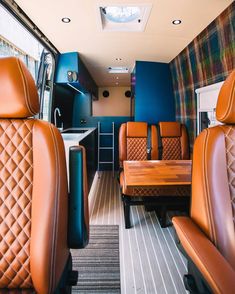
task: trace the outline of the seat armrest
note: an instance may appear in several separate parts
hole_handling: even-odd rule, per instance
[[[235,272],[231,266],[214,245],[200,229],[189,217],[173,217],[173,223],[175,228],[180,242],[185,251],[190,258],[201,273],[213,291],[213,293],[234,293],[235,287]]]
[[[86,163],[86,159],[85,148],[82,146],[74,146],[70,147],[69,154],[69,184],[70,188],[69,199],[69,207],[68,238],[68,242],[69,248],[80,249],[78,248],[83,248],[88,244],[89,240],[89,223],[88,200],[88,189],[87,182]]]

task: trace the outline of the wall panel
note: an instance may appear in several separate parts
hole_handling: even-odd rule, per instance
[[[187,125],[190,135],[191,146],[192,146],[196,135],[196,115],[197,111],[196,106],[196,98],[195,89],[222,81],[225,79],[235,66],[235,2],[234,2],[204,30],[200,34],[175,58],[171,61],[170,66],[173,83],[176,109],[176,120],[184,123]]]

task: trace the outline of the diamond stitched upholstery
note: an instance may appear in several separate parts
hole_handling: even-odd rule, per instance
[[[181,187],[177,187],[169,188],[171,187],[161,188],[134,188],[133,191],[133,195],[131,196],[189,196],[191,192],[191,188],[186,186],[179,186]]]
[[[147,138],[127,138],[127,160],[147,160]]]
[[[181,144],[180,137],[163,137],[162,140],[162,148],[163,146],[162,159],[165,160],[181,160]]]
[[[129,188],[122,192],[125,194],[129,196],[190,196],[191,192],[191,187],[187,186],[180,186],[178,187],[153,188],[135,188],[131,189]]]
[[[22,120],[0,119],[0,288],[33,288],[30,271],[30,244],[31,222],[31,210],[32,192],[33,170],[32,137],[32,131],[34,120]]]
[[[231,202],[233,214],[233,219],[235,223],[235,126],[225,126],[223,127],[225,134],[226,156],[227,161],[227,165],[228,181],[231,199]]]

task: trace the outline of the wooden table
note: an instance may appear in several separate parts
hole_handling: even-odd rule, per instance
[[[130,228],[130,205],[141,205],[146,204],[146,200],[148,197],[148,203],[166,203],[170,200],[170,204],[176,200],[182,202],[189,201],[188,197],[164,196],[153,196],[143,195],[142,200],[134,199],[137,198],[130,193],[128,196],[128,190],[135,188],[139,188],[143,189],[148,188],[172,187],[191,186],[191,160],[159,160],[153,161],[149,160],[147,161],[124,161],[124,176],[123,181],[122,194],[124,206],[124,211],[126,228]]]

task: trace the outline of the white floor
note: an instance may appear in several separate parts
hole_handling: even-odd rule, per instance
[[[155,212],[146,212],[142,206],[131,207],[131,218],[132,228],[127,230],[124,225],[123,209],[119,189],[118,181],[112,177],[112,172],[100,172],[100,178],[96,175],[89,195],[90,215],[90,224],[119,225],[121,280],[121,294],[140,294],[171,293],[186,293],[183,283],[182,278],[186,271],[186,260],[178,250],[175,244],[172,228],[161,228],[157,218]]]

